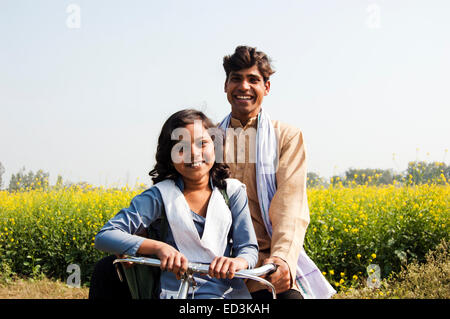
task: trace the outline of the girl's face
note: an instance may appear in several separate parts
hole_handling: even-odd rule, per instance
[[[209,172],[215,162],[214,143],[206,128],[203,125],[202,121],[201,120],[193,122],[195,124],[189,124],[182,128],[177,128],[172,134],[172,138],[179,139],[179,141],[172,149],[171,155],[173,164],[178,173],[182,175],[183,179],[197,181],[205,177],[209,178]]]

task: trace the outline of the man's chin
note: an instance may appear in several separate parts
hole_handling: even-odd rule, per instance
[[[259,113],[260,107],[256,106],[252,104],[251,105],[233,104],[232,107],[232,113],[238,116],[243,117],[253,117],[257,115]]]

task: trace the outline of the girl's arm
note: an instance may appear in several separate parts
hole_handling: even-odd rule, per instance
[[[146,232],[150,224],[160,217],[163,205],[161,196],[157,187],[152,188],[133,198],[129,207],[121,210],[103,226],[96,236],[95,241],[95,247],[100,250],[119,255],[135,255],[145,238]]]
[[[134,255],[138,254],[149,255],[155,255],[161,260],[161,269],[164,270],[174,272],[178,278],[187,271],[188,263],[187,258],[171,246],[163,242],[143,237],[151,223],[161,216],[163,205],[162,199],[158,189],[154,187],[135,197],[128,208],[122,210],[115,216],[106,223],[104,227],[100,230],[95,239],[95,245],[97,249],[113,253],[119,255]]]

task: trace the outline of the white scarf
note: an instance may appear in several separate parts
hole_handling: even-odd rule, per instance
[[[201,239],[192,219],[191,210],[183,194],[173,180],[167,179],[154,185],[160,190],[164,205],[167,217],[176,245],[181,253],[183,253],[190,262],[209,263],[217,256],[223,256],[228,242],[227,238],[232,222],[231,212],[228,207],[219,189],[214,187],[208,204],[205,224],[202,237]]]
[[[256,141],[256,182],[259,204],[263,220],[267,231],[270,237],[272,237],[272,225],[269,216],[269,209],[271,201],[277,189],[276,180],[276,173],[278,162],[278,142],[273,125],[268,115],[262,109],[258,115],[258,123]],[[312,260],[307,255],[302,246],[297,264],[296,277],[296,281],[301,289],[302,296],[306,299],[324,299],[329,298],[336,292],[326,279]],[[231,113],[218,125],[221,129],[226,130],[229,126],[231,118]]]

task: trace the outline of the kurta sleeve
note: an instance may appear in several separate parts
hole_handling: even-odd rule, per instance
[[[100,250],[116,254],[135,255],[145,238],[141,236],[145,233],[150,224],[158,218],[161,214],[163,206],[162,198],[159,191],[156,187],[152,188],[133,198],[129,207],[121,210],[111,219],[105,224],[95,237],[95,247]]]
[[[302,132],[296,129],[295,134],[291,134],[284,140],[280,139],[280,151],[279,166],[276,174],[277,190],[272,200],[269,210],[269,214],[272,224],[273,229],[271,245],[271,256],[276,256],[286,261],[290,268],[292,287],[295,283],[296,267],[300,252],[302,248],[307,227],[310,219],[307,201],[306,188],[306,179],[307,175],[306,164],[306,152]]]

